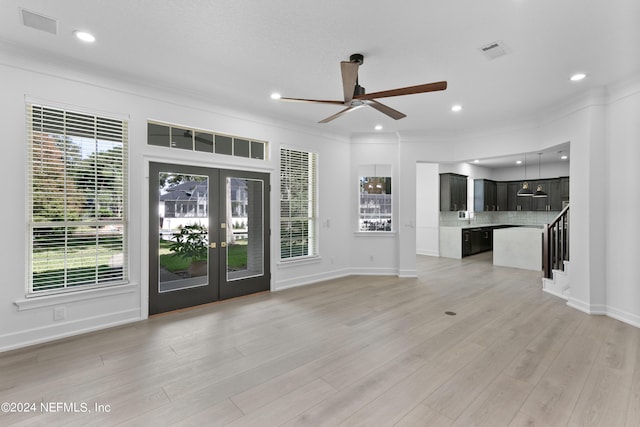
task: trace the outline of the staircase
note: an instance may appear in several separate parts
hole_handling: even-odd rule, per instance
[[[543,266],[544,276],[542,280],[544,291],[567,300],[570,291],[569,268],[569,205],[567,205],[551,223],[545,225],[543,236]]]
[[[542,277],[543,289],[544,291],[553,295],[567,300],[570,293],[570,286],[569,269],[570,261],[563,261],[563,269],[552,269],[551,278]]]

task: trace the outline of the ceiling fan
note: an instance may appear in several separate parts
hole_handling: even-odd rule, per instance
[[[280,99],[286,101],[307,102],[344,105],[346,108],[318,122],[321,123],[327,123],[351,111],[367,105],[379,111],[396,120],[406,117],[406,115],[375,100],[381,98],[421,93],[444,90],[447,88],[447,82],[443,81],[395,89],[366,94],[364,87],[360,86],[358,79],[358,69],[363,63],[364,58],[362,54],[352,54],[349,61],[340,61],[344,96],[344,101],[332,100],[322,100],[280,97]]]

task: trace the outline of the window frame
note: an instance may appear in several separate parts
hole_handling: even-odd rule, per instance
[[[279,217],[279,262],[286,263],[315,259],[319,257],[318,214],[318,156],[317,152],[281,146],[279,151],[280,157],[280,194]],[[292,175],[291,168],[303,157],[307,157],[308,164],[305,170],[299,168],[295,171],[300,178],[306,175],[308,180],[306,201],[298,200],[298,208],[307,205],[307,216],[290,215],[296,208],[295,200],[284,194],[285,186],[285,175]],[[303,237],[306,241],[301,253],[296,253],[292,244],[286,245],[283,241],[283,231],[291,228],[291,222],[306,223],[307,229],[303,228]],[[293,239],[294,235],[290,233],[289,238]],[[283,210],[283,201],[287,206]],[[288,251],[288,256],[282,255]],[[297,158],[292,161],[292,156]],[[287,190],[291,193],[291,187]]]
[[[392,165],[386,164],[372,164],[368,165],[361,165],[358,167],[357,210],[357,216],[356,233],[363,235],[373,235],[392,234],[396,232],[396,228],[394,216],[393,180],[393,170]],[[384,204],[391,210],[387,213],[380,212],[376,219],[373,215],[362,211],[367,208],[363,204],[363,198],[378,199],[385,199],[385,195],[389,202]],[[390,222],[390,229],[372,229],[362,230],[362,221],[374,219],[381,221],[387,218]],[[378,194],[370,194],[363,192],[364,179],[371,180],[372,183],[385,185],[385,192]]]
[[[47,102],[26,99],[25,110],[27,149],[27,212],[27,229],[25,234],[28,249],[27,276],[25,294],[26,298],[71,294],[98,288],[108,288],[129,283],[128,171],[129,167],[128,148],[129,119],[125,117]],[[58,270],[63,279],[58,283],[56,278],[44,278],[41,291],[37,289],[35,277],[37,268],[36,241],[43,238],[46,244],[61,249],[62,268]],[[60,177],[55,186],[48,184],[48,191],[38,191],[35,186],[41,178],[38,173],[51,164],[59,170]],[[63,198],[58,201],[62,213],[43,215],[38,212],[38,198],[53,195]],[[75,255],[69,248],[74,244],[92,239],[96,242],[86,246],[95,253],[95,261],[85,255]],[[73,197],[84,203],[83,207],[78,209],[82,218],[72,218],[69,200]],[[116,265],[108,264],[106,271],[101,263],[105,259],[99,254],[102,249],[112,250]],[[86,273],[74,272],[72,263],[82,257],[89,260]],[[54,146],[63,159],[43,160]],[[68,160],[70,146],[77,150],[75,164]],[[97,208],[105,201],[103,197],[109,198],[107,214]],[[110,175],[110,180],[99,173],[112,171],[120,168],[120,174]],[[80,177],[78,164],[83,162],[88,174]],[[72,231],[85,226],[85,234],[82,238]],[[54,227],[62,231],[57,235],[48,229]],[[87,187],[83,192],[80,187],[80,178]],[[44,276],[56,274],[44,269]],[[94,147],[94,151],[87,151],[87,147]],[[86,205],[93,206],[86,210]]]

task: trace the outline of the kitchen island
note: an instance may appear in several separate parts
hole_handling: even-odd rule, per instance
[[[542,270],[542,239],[543,229],[539,227],[511,227],[513,228],[495,229],[493,235],[493,264],[497,266],[502,266],[533,270]]]

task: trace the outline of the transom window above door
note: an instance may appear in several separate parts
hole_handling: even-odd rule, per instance
[[[248,138],[223,134],[181,126],[175,126],[167,124],[155,122],[148,122],[148,135],[147,144],[151,145],[177,149],[211,153],[264,160],[267,146],[266,142]]]

